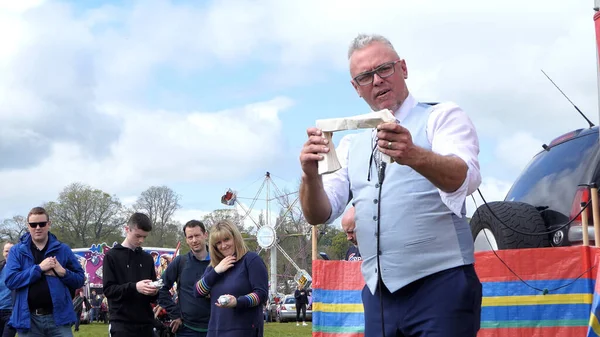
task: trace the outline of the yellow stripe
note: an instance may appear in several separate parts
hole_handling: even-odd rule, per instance
[[[337,312],[356,313],[360,313],[364,312],[363,304],[332,304],[328,303],[314,302],[313,305],[313,311],[328,312]]]
[[[591,313],[590,316],[589,325],[597,336],[600,336],[600,324],[597,318],[594,313]]]
[[[530,305],[539,305],[562,304],[591,304],[593,299],[593,294],[587,294],[583,293],[581,294],[536,295],[520,296],[507,296],[483,297],[482,302],[482,306],[507,306]]]

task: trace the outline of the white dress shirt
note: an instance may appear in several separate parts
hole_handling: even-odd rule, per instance
[[[433,107],[429,117],[426,130],[427,136],[433,152],[446,156],[453,155],[461,159],[466,163],[468,168],[466,178],[463,183],[456,191],[448,193],[438,189],[443,203],[454,213],[459,217],[462,217],[462,210],[466,197],[474,192],[480,186],[481,178],[478,158],[479,150],[479,142],[475,128],[467,114],[456,104],[452,102],[443,102]],[[326,223],[330,223],[340,216],[348,203],[350,194],[347,165],[349,147],[351,140],[355,134],[345,136],[341,139],[336,151],[341,166],[339,170],[322,176],[325,191],[330,201],[332,211],[330,217]],[[402,121],[418,103],[410,93],[407,98],[395,114],[396,118],[402,125]]]

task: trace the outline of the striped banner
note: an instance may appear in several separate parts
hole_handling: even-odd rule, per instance
[[[595,290],[595,281],[600,271],[597,267],[600,249],[580,247],[534,249],[497,251],[498,257],[492,252],[481,252],[476,254],[476,271],[483,285],[481,329],[477,337],[573,337],[577,336],[600,337],[600,288]],[[359,262],[314,260],[313,265],[313,337],[364,337],[364,318],[361,294],[364,284]]]

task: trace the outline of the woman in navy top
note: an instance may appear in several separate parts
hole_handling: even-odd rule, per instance
[[[232,222],[224,220],[219,222],[210,229],[209,242],[210,265],[206,270],[201,280],[196,283],[196,290],[200,296],[210,296],[212,304],[207,337],[262,337],[264,324],[262,307],[268,298],[268,273],[264,262],[257,254],[248,250],[238,229]],[[227,303],[218,303],[221,296],[227,299]]]

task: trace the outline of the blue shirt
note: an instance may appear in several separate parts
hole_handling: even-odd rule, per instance
[[[0,310],[11,310],[12,308],[12,291],[7,287],[5,282],[6,278],[6,268],[2,268],[2,270],[0,273]]]

